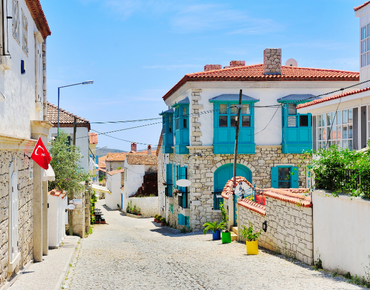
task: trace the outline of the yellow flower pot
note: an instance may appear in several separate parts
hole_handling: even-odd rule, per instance
[[[246,241],[246,247],[247,255],[257,255],[258,253],[258,240],[254,241]]]

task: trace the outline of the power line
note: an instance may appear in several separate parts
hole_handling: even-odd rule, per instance
[[[161,117],[156,117],[158,118],[139,119],[135,120],[116,121],[102,121],[90,122],[90,124],[109,124],[124,123],[137,122],[141,122],[155,120],[161,119]]]

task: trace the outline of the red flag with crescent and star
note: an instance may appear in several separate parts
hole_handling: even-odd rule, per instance
[[[51,160],[50,154],[49,153],[43,143],[40,137],[32,153],[31,158],[41,167],[45,169],[48,169],[49,163]]]

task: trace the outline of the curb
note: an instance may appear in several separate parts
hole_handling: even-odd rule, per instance
[[[71,263],[77,255],[78,251],[80,250],[81,244],[82,239],[80,237],[79,240],[77,242],[75,249],[70,255],[66,264],[63,270],[55,288],[53,289],[58,290],[63,289],[65,288],[62,288],[64,285],[63,281],[64,282],[69,272],[70,265]]]

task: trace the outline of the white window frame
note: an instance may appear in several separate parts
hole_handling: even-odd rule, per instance
[[[360,30],[360,66],[362,67],[366,66],[370,64],[370,24],[366,24],[366,25],[361,27]]]
[[[348,148],[353,151],[353,108],[347,108],[347,109],[316,115],[316,149],[325,148],[328,142],[328,147],[336,143],[340,148]],[[330,139],[328,139],[328,130],[331,129]],[[350,113],[352,114],[352,119],[349,119]],[[345,120],[344,116],[347,115],[346,120]],[[323,124],[322,122],[324,117],[325,119]],[[346,130],[346,139],[344,133]],[[330,124],[328,124],[328,120],[330,120]],[[332,121],[334,123],[332,126]]]

